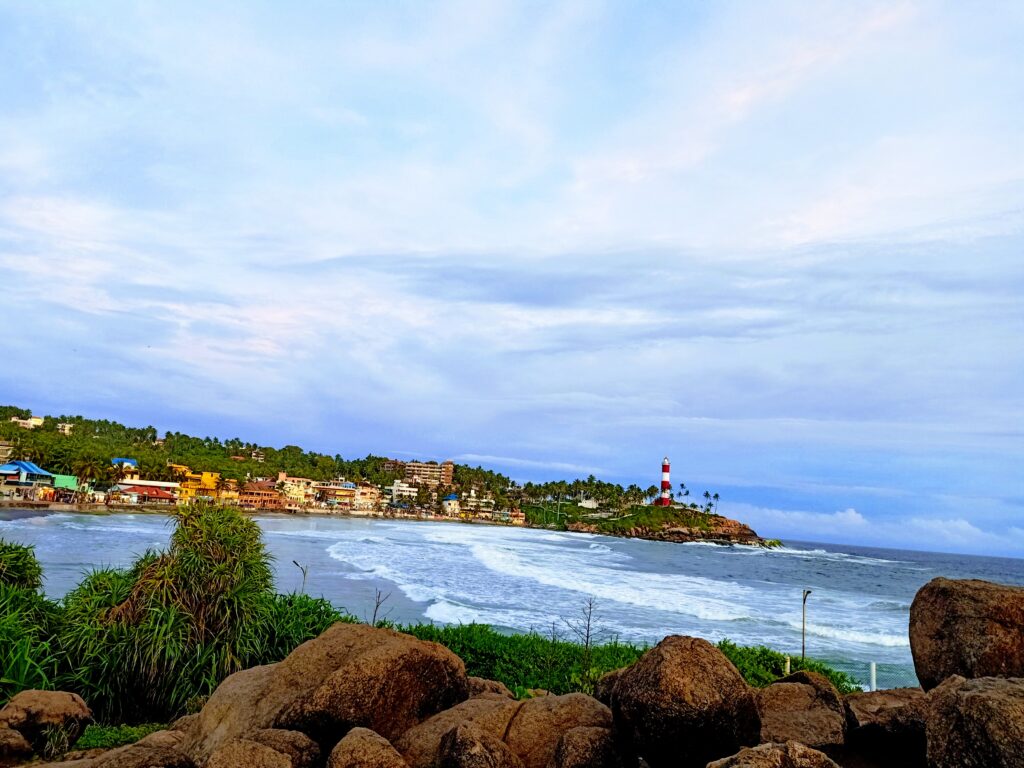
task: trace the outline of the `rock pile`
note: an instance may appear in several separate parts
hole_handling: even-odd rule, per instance
[[[126,747],[48,765],[63,768],[633,768],[926,768],[1024,768],[1024,675],[1020,674],[1024,616],[1016,601],[1024,591],[976,582],[935,580],[919,592],[911,616],[912,649],[925,689],[901,689],[841,696],[824,676],[799,671],[760,690],[752,689],[723,654],[703,639],[669,636],[632,665],[601,678],[594,694],[540,695],[519,702],[502,683],[467,677],[462,661],[445,648],[394,631],[341,623],[296,649],[282,662],[239,672],[223,681],[200,712]],[[26,691],[0,709],[0,767],[21,763],[35,753],[53,752],[56,738],[68,749],[91,717],[85,702],[70,693]]]

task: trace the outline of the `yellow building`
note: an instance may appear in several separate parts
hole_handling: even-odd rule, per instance
[[[193,472],[187,465],[170,464],[168,465],[179,478],[178,497],[180,501],[190,501],[196,498],[205,497],[217,499],[221,497],[222,489],[221,475],[217,472]],[[235,496],[237,500],[237,491]]]

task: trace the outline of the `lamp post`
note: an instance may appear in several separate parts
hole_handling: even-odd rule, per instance
[[[806,606],[809,595],[812,594],[812,590],[804,588],[802,598],[802,651],[801,655],[802,661],[805,657],[806,645]]]

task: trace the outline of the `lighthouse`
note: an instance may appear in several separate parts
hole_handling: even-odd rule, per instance
[[[671,506],[671,500],[670,462],[668,457],[664,457],[662,465],[662,471],[661,490],[659,498],[655,501],[655,505],[660,506]]]

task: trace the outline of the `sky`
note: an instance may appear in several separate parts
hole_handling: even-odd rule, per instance
[[[1014,2],[728,2],[88,3],[0,1],[0,323],[4,329],[0,402],[193,433],[356,456],[371,454],[479,463],[525,481],[594,475],[620,483],[656,484],[663,454],[672,457],[674,481],[721,494],[721,511],[781,538],[1024,557],[1024,6]]]

